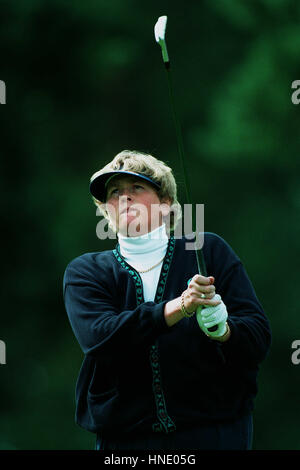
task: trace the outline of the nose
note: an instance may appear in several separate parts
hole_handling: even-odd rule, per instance
[[[123,186],[119,187],[119,199],[131,199],[132,190],[130,185],[121,185]]]
[[[118,204],[119,208],[119,213],[121,213],[127,210],[130,204],[131,200],[131,199],[130,195],[126,193],[126,190],[125,192],[121,192],[121,193],[119,196]]]
[[[120,190],[119,199],[120,200],[127,200],[127,199],[131,200],[130,191],[125,189],[126,190]]]

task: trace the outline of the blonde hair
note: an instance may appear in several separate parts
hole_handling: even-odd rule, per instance
[[[149,154],[140,151],[132,150],[124,150],[117,154],[111,162],[106,165],[100,170],[93,174],[90,181],[94,180],[98,176],[104,173],[115,170],[120,170],[131,171],[142,174],[149,177],[154,181],[160,184],[160,189],[155,189],[161,202],[162,200],[170,199],[172,208],[169,219],[166,223],[167,230],[170,231],[174,230],[181,216],[181,207],[177,199],[177,185],[171,168],[162,161]],[[98,200],[93,196],[92,197],[93,201],[101,213],[109,222],[110,227],[115,231],[116,230],[111,221],[105,207],[105,203]]]

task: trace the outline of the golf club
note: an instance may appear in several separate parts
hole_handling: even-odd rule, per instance
[[[175,108],[170,68],[170,62],[165,37],[167,21],[167,16],[161,16],[156,23],[154,29],[154,33],[156,41],[161,46],[163,60],[167,74],[167,78],[168,84],[170,101],[173,118],[175,126],[175,129],[180,160],[183,172],[184,184],[186,193],[187,203],[191,205],[192,209],[192,222],[193,232],[196,227],[194,219],[194,213],[192,199],[190,191],[190,184],[187,170],[185,162],[186,160],[184,149],[181,129]],[[207,272],[203,253],[201,249],[195,249],[199,275],[207,276]],[[216,331],[218,328],[218,324],[208,329],[210,331]],[[194,234],[197,236],[196,229]]]

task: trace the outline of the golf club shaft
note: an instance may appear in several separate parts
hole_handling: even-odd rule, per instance
[[[177,116],[174,104],[173,88],[169,61],[165,65],[167,77],[169,92],[172,114],[174,122],[176,134],[177,142],[178,149],[182,168],[183,172],[184,182],[186,194],[187,203],[192,206],[192,230],[196,232],[196,226],[195,221],[193,204],[190,189],[190,184],[186,167],[185,162],[185,156],[182,135],[181,128]],[[207,272],[205,263],[203,253],[201,249],[196,250],[196,256],[199,274],[202,274],[203,276],[207,276]]]
[[[196,227],[194,213],[194,208],[190,191],[190,185],[189,181],[188,174],[185,163],[185,156],[182,135],[181,128],[177,116],[175,108],[174,101],[172,81],[170,67],[170,61],[164,62],[166,71],[167,73],[167,77],[169,92],[171,108],[175,127],[178,149],[182,167],[185,187],[186,193],[187,203],[191,205],[192,209],[192,230],[195,231],[195,235],[197,239]],[[203,253],[202,249],[195,249],[198,271],[200,275],[207,277],[207,271]],[[218,325],[208,328],[208,331],[215,331],[218,329]]]

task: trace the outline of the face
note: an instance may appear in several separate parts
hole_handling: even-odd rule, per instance
[[[157,192],[151,184],[138,177],[118,175],[113,178],[109,182],[107,188],[106,210],[117,231],[126,236],[140,236],[153,230],[162,224],[162,217],[167,215],[169,210],[170,204],[170,200],[160,201]]]

